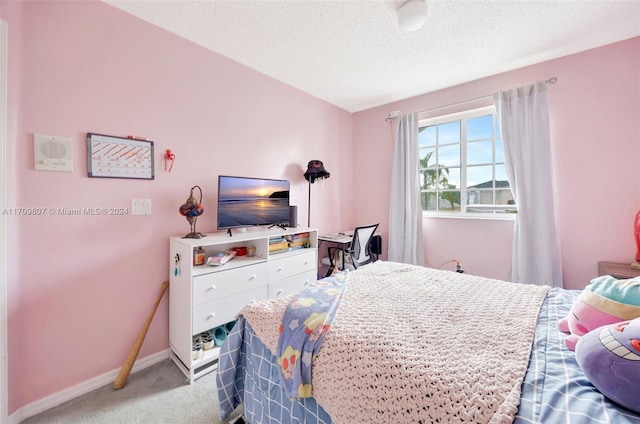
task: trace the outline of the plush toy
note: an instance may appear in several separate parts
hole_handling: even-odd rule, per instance
[[[615,402],[635,412],[640,412],[640,353],[640,317],[632,320],[605,326],[582,337],[578,340],[575,351],[577,361],[586,376],[597,389],[605,396]]]
[[[599,327],[640,317],[640,277],[626,280],[619,280],[611,276],[602,276],[592,280],[588,286],[582,291],[572,306],[567,316],[558,322],[558,329],[563,332],[571,334],[565,339],[566,346],[571,350],[575,350],[576,343],[580,337]]]

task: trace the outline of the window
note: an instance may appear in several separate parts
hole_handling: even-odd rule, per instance
[[[515,206],[507,179],[501,138],[495,113],[495,108],[491,106],[472,110],[460,113],[421,120],[419,124],[419,143],[421,199],[423,211],[449,213],[498,213],[515,212]]]

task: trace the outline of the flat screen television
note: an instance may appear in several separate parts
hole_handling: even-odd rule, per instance
[[[282,226],[289,223],[289,202],[290,182],[286,180],[219,175],[218,180],[218,201],[217,222],[218,230],[254,226],[278,225]]]

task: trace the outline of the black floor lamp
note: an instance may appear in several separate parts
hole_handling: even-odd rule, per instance
[[[316,179],[324,179],[330,177],[330,173],[325,170],[324,166],[322,161],[318,160],[312,160],[308,162],[308,166],[307,170],[304,174],[305,179],[309,182],[308,203],[308,227],[310,227],[310,220],[311,198],[311,184],[315,183]]]

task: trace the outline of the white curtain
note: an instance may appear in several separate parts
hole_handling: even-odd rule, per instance
[[[422,212],[420,199],[419,170],[418,131],[418,115],[414,113],[400,116],[396,128],[396,138],[394,150],[391,184],[389,234],[389,250],[388,259],[392,261],[424,266],[424,245],[422,227]]]
[[[517,212],[514,228],[511,277],[513,282],[544,284],[562,288],[562,273],[560,243],[557,229],[554,198],[554,178],[547,103],[546,83],[538,82],[528,86],[515,88],[497,93],[494,98],[501,128],[507,175],[512,193],[517,207]]]

